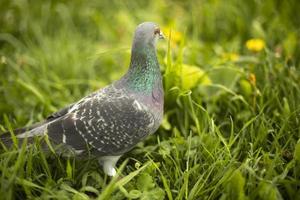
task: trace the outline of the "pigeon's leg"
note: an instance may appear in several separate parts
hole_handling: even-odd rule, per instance
[[[115,176],[116,174],[115,166],[117,162],[121,156],[104,156],[100,158],[99,161],[103,168],[104,173],[108,175],[109,176]]]

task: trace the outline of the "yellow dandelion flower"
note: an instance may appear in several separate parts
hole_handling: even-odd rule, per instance
[[[249,48],[249,50],[254,52],[258,52],[264,49],[265,45],[265,41],[261,39],[257,38],[253,38],[255,39],[251,39],[246,42],[246,46],[248,50]]]
[[[168,37],[171,30],[171,43],[174,45],[179,44],[183,38],[183,36],[182,32],[175,30],[169,27],[165,27],[164,29],[163,27],[163,33]]]

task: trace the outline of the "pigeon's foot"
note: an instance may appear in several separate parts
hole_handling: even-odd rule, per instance
[[[115,176],[116,174],[115,166],[117,162],[121,156],[104,156],[99,159],[100,164],[104,167],[103,168],[104,173],[108,175],[109,176]]]

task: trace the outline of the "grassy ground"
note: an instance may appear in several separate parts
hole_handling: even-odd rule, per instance
[[[299,70],[300,56],[300,4],[297,0],[229,1],[214,0],[210,1],[95,1],[51,1],[1,0],[0,8],[0,130],[28,125],[41,120],[54,111],[119,78],[126,70],[129,63],[131,39],[135,26],[142,21],[156,21],[172,40],[159,43],[158,55],[164,77],[165,95],[165,118],[159,130],[121,159],[118,164],[122,178],[110,179],[104,176],[97,162],[93,159],[83,160],[71,158],[62,158],[54,154],[46,154],[41,151],[38,141],[30,148],[0,150],[0,199],[182,199],[300,199],[300,74]]]

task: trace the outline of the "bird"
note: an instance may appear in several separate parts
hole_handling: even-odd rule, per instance
[[[43,121],[24,128],[20,128],[13,131],[18,140],[31,139],[37,137],[46,136],[53,144],[66,146],[78,155],[90,150],[94,156],[95,155],[102,167],[105,174],[114,177],[117,173],[115,167],[120,157],[124,154],[129,151],[138,143],[144,140],[147,136],[156,132],[162,122],[164,105],[164,94],[161,71],[156,52],[156,47],[158,40],[165,38],[162,32],[157,24],[153,22],[143,22],[136,27],[132,43],[130,63],[127,71],[121,78],[81,99],[77,102],[70,105],[50,115]],[[9,132],[0,136],[3,143],[8,143],[8,137],[12,134]]]

